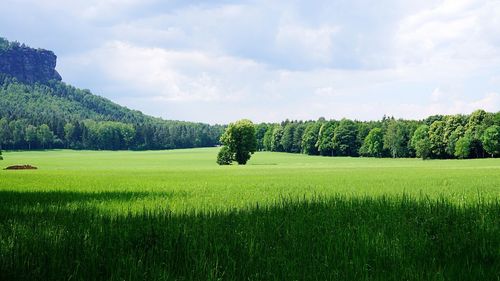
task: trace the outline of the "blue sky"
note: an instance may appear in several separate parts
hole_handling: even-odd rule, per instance
[[[58,56],[57,68],[65,82],[108,98],[118,103],[154,116],[172,119],[213,123],[226,123],[242,118],[249,118],[257,122],[289,119],[346,118],[365,120],[380,119],[384,114],[404,118],[423,118],[432,114],[469,113],[478,107],[492,112],[500,110],[500,1],[455,0],[437,1],[369,1],[199,1],[105,0],[69,1],[1,0],[0,36],[26,43],[31,46],[53,50]]]

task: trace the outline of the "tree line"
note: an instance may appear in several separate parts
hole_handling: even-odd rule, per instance
[[[428,159],[473,158],[496,157],[500,156],[500,112],[494,113],[489,113],[482,110],[477,110],[469,115],[435,115],[419,121],[396,119],[392,117],[385,117],[379,121],[359,121],[346,119],[338,120],[326,120],[322,118],[316,121],[293,121],[287,120],[278,124],[263,123],[256,125],[255,130],[258,150],[297,153],[302,153],[310,155],[339,156],[394,157],[392,158],[417,157]]]
[[[90,91],[78,89],[59,81],[29,84],[21,83],[5,74],[0,74],[0,149],[42,149],[47,148],[102,149],[118,150],[123,149],[166,149],[217,146],[226,126],[168,120],[147,116],[138,111],[120,106],[104,98],[94,95]],[[419,121],[411,120],[398,120],[391,117],[385,117],[381,120],[364,122],[346,119],[339,120],[295,121],[287,120],[278,124],[263,123],[254,126],[258,150],[298,153],[313,155],[336,156],[406,157],[437,158],[470,158],[495,157],[499,156],[500,112],[492,113],[478,110],[469,115],[435,115]]]
[[[187,148],[216,146],[219,142],[219,136],[223,128],[215,131],[210,129],[206,124],[181,124],[174,123],[166,125],[162,124],[130,124],[112,121],[97,121],[91,120],[75,121],[66,123],[59,132],[47,124],[35,125],[27,119],[12,120],[0,118],[0,149],[47,149],[58,148],[108,150],[122,150],[133,149],[137,150],[154,149],[164,149]]]
[[[21,83],[5,74],[0,74],[0,149],[35,149],[58,148],[85,149],[105,149],[110,150],[133,149],[141,150],[150,149],[165,149],[203,147],[219,145],[219,139],[224,129],[223,125],[211,125],[200,123],[166,120],[145,115],[140,112],[120,106],[104,98],[94,95],[89,91],[75,88],[58,81],[31,84]]]

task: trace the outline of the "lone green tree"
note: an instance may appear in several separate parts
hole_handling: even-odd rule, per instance
[[[243,119],[229,125],[224,133],[221,137],[220,141],[226,148],[223,147],[221,150],[228,150],[223,153],[227,155],[230,154],[237,163],[241,165],[245,165],[250,158],[252,154],[256,151],[257,145],[255,133],[255,128],[253,123],[249,120]]]

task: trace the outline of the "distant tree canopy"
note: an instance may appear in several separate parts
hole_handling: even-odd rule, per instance
[[[382,157],[384,153],[384,142],[383,140],[384,136],[381,128],[374,128],[372,129],[371,129],[366,137],[363,142],[363,145],[360,147],[359,154],[363,156],[380,157]]]
[[[256,132],[254,124],[249,120],[245,119],[229,124],[220,140],[223,145],[218,157],[221,161],[217,160],[219,164],[230,164],[223,161],[230,155],[232,160],[236,161],[239,165],[245,165],[257,148]]]
[[[219,144],[226,126],[166,120],[151,117],[118,105],[104,98],[94,95],[89,91],[75,88],[59,81],[51,80],[45,83],[28,84],[19,82],[6,74],[0,74],[0,150],[13,149],[46,149],[55,148],[125,150],[166,149],[214,146]],[[409,120],[398,120],[386,117],[379,121],[370,121],[364,122],[345,119],[340,120],[294,121],[286,120],[278,124],[267,123],[252,125],[253,134],[249,134],[251,121],[247,120],[235,123],[231,129],[245,127],[247,138],[239,138],[240,143],[248,139],[244,150],[237,153],[229,138],[227,145],[233,154],[230,158],[243,164],[247,161],[253,151],[258,150],[298,153],[312,155],[335,156],[408,157],[435,158],[469,158],[500,157],[500,112],[489,113],[479,109],[468,115],[435,115],[419,121]],[[1,48],[9,48],[18,43],[6,43],[0,40]]]
[[[58,148],[85,149],[103,149],[110,150],[133,149],[139,150],[150,149],[168,149],[216,146],[225,126],[217,125],[211,126],[207,124],[164,120],[148,116],[141,113],[118,105],[104,98],[94,95],[87,90],[80,90],[58,81],[50,81],[44,84],[39,83],[31,84],[20,83],[15,79],[0,73],[0,149],[35,149]]]
[[[425,159],[500,157],[500,112],[494,113],[489,113],[482,110],[477,110],[469,115],[435,115],[420,121],[395,119],[386,117],[379,121],[372,121],[364,122],[345,119],[339,120],[326,120],[322,118],[317,121],[291,121],[287,120],[279,124],[261,124],[255,125],[258,131],[257,140],[259,150],[301,153],[312,155],[335,156],[403,157],[419,157]]]
[[[500,126],[496,125],[492,125],[485,130],[482,136],[482,143],[486,152],[492,157],[500,155]]]
[[[414,131],[411,140],[410,144],[411,148],[415,150],[415,152],[416,156],[425,159],[429,158],[431,154],[430,148],[429,133],[429,126],[422,124]]]
[[[15,47],[21,46],[21,45],[18,41],[10,42],[6,39],[2,37],[0,37],[0,51],[5,51]]]

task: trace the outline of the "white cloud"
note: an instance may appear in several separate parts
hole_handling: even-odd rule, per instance
[[[471,112],[472,110],[479,109],[483,109],[487,111],[494,112],[499,110],[500,108],[500,94],[498,93],[492,92],[487,94],[483,97],[470,103],[466,103],[465,106],[464,110],[460,109],[461,110],[457,112]]]
[[[315,119],[320,116],[339,119],[345,117],[364,120],[377,119],[385,114],[405,118],[423,118],[432,114],[444,114],[467,113],[479,108],[492,111],[500,109],[499,97],[497,93],[469,96],[459,87],[434,88],[430,95],[423,94],[418,88],[409,92],[408,84],[413,83],[417,85],[428,83],[422,76],[412,77],[416,73],[424,68],[414,67],[368,71],[327,69],[296,71],[277,69],[246,59],[211,54],[198,51],[178,51],[158,48],[142,47],[119,41],[112,41],[95,50],[72,58],[65,58],[66,64],[72,67],[97,67],[97,71],[107,78],[112,91],[120,93],[113,99],[132,108],[136,108],[151,114],[172,119],[225,123],[238,118],[251,118],[257,122],[282,120],[287,118],[298,119]],[[412,95],[414,102],[407,102]]]
[[[34,40],[36,47],[54,46],[59,55],[58,68],[64,79],[77,87],[88,88],[117,102],[153,115],[174,119],[210,122],[226,122],[245,117],[258,121],[277,121],[288,118],[295,119],[337,118],[378,119],[385,114],[408,118],[422,118],[429,114],[464,113],[480,108],[495,111],[500,110],[498,93],[500,70],[500,1],[460,0],[402,2],[385,0],[378,4],[392,9],[370,7],[363,1],[320,1],[315,3],[254,1],[235,4],[204,2],[164,2],[155,0],[51,1],[7,0],[4,16],[0,18],[0,32]],[[22,15],[33,9],[33,19],[26,19]]]
[[[494,92],[486,93],[478,97],[465,97],[452,93],[444,92],[437,87],[431,94],[429,103],[420,106],[407,104],[403,106],[404,110],[410,110],[416,112],[421,112],[416,116],[420,118],[425,118],[426,116],[438,114],[449,114],[470,113],[478,109],[483,109],[492,112],[498,111],[500,107],[500,94]]]
[[[226,56],[217,56],[195,51],[177,51],[154,48],[135,46],[125,42],[113,41],[105,44],[101,47],[88,53],[81,54],[72,58],[67,58],[72,67],[76,64],[82,67],[91,64],[109,78],[113,83],[121,84],[134,90],[137,96],[143,97],[149,97],[156,101],[160,100],[173,102],[202,101],[238,100],[242,98],[242,92],[240,87],[244,86],[244,77],[262,67],[251,60],[240,59]]]
[[[105,21],[110,22],[110,20],[117,20],[125,14],[132,12],[139,7],[150,4],[156,0],[96,0],[74,1],[59,0],[43,1],[33,0],[35,1],[27,1],[25,0],[23,4],[34,7],[39,11],[64,13],[68,16],[73,17],[73,21],[78,19],[88,21],[95,21],[100,22]]]
[[[324,98],[328,98],[337,97],[342,95],[335,91],[333,87],[319,87],[321,88],[317,88],[314,92],[316,96]]]
[[[338,27],[325,25],[314,28],[310,28],[295,24],[284,24],[279,27],[276,37],[276,47],[279,53],[284,54],[291,59],[293,55],[296,57],[292,59],[301,59],[322,64],[326,64],[331,62],[333,54],[333,36],[339,29]]]
[[[491,28],[494,22],[498,23],[498,19],[500,15],[500,2],[496,1],[470,0],[444,0],[434,7],[417,13],[405,18],[400,22],[398,32],[395,38],[395,42],[399,64],[411,64],[420,63],[449,65],[455,63],[466,67],[487,62],[493,58],[498,62],[499,47],[491,41],[490,37],[499,38],[500,30]]]
[[[435,102],[439,102],[446,98],[446,95],[439,89],[441,88],[435,88],[431,94],[431,101],[435,103]]]

